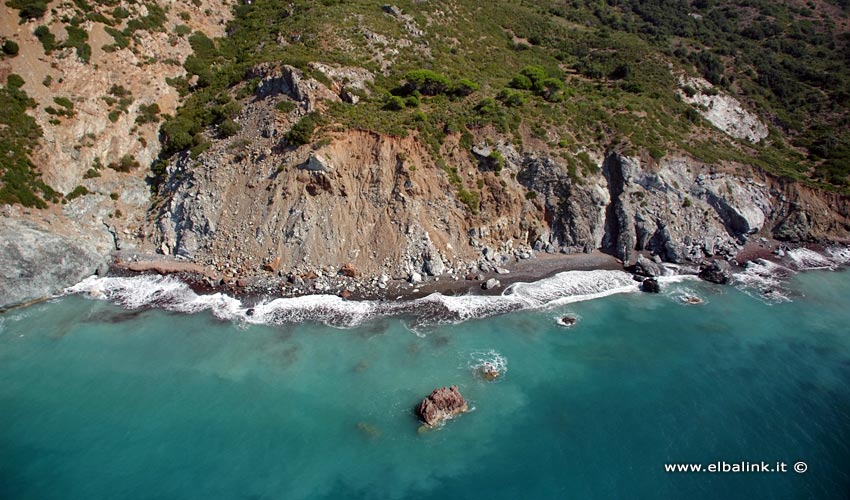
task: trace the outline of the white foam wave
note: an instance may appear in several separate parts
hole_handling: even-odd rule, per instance
[[[837,245],[826,248],[826,251],[829,255],[831,260],[835,263],[841,265],[845,265],[850,264],[850,247],[844,246],[839,246]]]
[[[470,354],[470,360],[468,364],[469,368],[477,375],[487,380],[488,374],[494,374],[499,377],[503,377],[508,370],[506,358],[495,350],[490,350],[486,351],[476,351]]]
[[[797,248],[788,251],[787,255],[795,267],[800,270],[821,269],[831,269],[835,267],[835,263],[830,259],[824,255],[806,248]]]
[[[784,289],[784,281],[795,272],[788,268],[764,259],[759,259],[748,262],[744,271],[734,275],[733,283],[741,290],[750,295],[771,302],[782,302],[790,300]]]
[[[622,271],[595,270],[591,271],[566,271],[534,283],[516,283],[510,286],[499,296],[474,295],[448,296],[435,293],[423,298],[408,302],[350,301],[331,295],[312,295],[290,298],[278,298],[249,306],[235,298],[221,293],[198,295],[186,284],[171,276],[146,275],[131,277],[91,277],[76,285],[67,289],[66,293],[86,294],[93,298],[110,301],[129,309],[156,307],[178,312],[196,313],[208,310],[217,318],[248,323],[277,324],[310,321],[319,321],[332,326],[353,327],[378,316],[404,314],[414,315],[419,326],[462,321],[515,311],[555,306],[621,293],[638,291],[638,285],[629,274]]]

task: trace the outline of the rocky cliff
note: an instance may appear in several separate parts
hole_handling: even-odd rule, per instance
[[[733,258],[749,238],[770,237],[787,240],[846,239],[850,228],[850,206],[846,198],[783,182],[748,168],[749,176],[740,175],[742,165],[708,165],[686,157],[671,156],[659,162],[629,157],[612,150],[591,154],[600,173],[576,177],[563,159],[553,155],[544,143],[529,138],[522,153],[498,132],[485,128],[475,135],[473,147],[465,151],[458,137],[448,137],[439,157],[456,168],[447,173],[414,135],[402,138],[354,130],[330,132],[322,141],[299,147],[288,146],[284,137],[301,116],[340,98],[338,93],[293,68],[268,66],[258,69],[263,80],[238,117],[241,133],[215,143],[210,150],[193,159],[186,154],[173,163],[160,193],[161,201],[148,235],[160,251],[201,262],[227,278],[315,271],[334,274],[347,263],[366,276],[386,275],[407,280],[417,275],[463,274],[496,267],[537,252],[578,253],[601,249],[632,265],[641,250],[672,263],[698,262],[709,257]],[[472,211],[450,182],[455,174],[465,186],[480,190],[480,204]],[[504,169],[496,172],[488,160],[496,150],[504,160]],[[296,104],[287,114],[276,111],[281,100]]]

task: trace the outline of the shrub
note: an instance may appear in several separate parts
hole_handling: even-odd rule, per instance
[[[500,151],[493,149],[489,155],[488,158],[490,165],[494,172],[498,175],[502,171],[505,166],[505,160],[503,156]]]
[[[526,76],[521,74],[516,76],[507,84],[512,88],[522,90],[530,90],[532,87],[532,81]]]
[[[88,39],[88,34],[85,30],[71,25],[66,26],[66,30],[68,37],[63,46],[68,47],[75,48],[77,55],[83,62],[88,63],[91,56],[91,47],[86,43]]]
[[[319,118],[316,113],[312,113],[305,116],[295,124],[292,128],[286,135],[286,139],[288,143],[297,146],[305,145],[312,141],[313,134],[319,123]]]
[[[512,107],[519,107],[523,105],[526,101],[526,97],[520,92],[515,90],[509,89],[504,89],[499,93],[497,97],[505,106]]]
[[[540,83],[541,88],[539,92],[547,101],[555,101],[559,99],[565,87],[564,83],[560,80],[555,78],[546,78]]]
[[[46,54],[50,54],[57,46],[55,37],[48,27],[44,25],[40,25],[35,29],[34,34],[41,43]]]
[[[12,40],[7,39],[2,46],[2,52],[8,56],[13,57],[17,56],[19,52],[19,47],[17,43]]]
[[[140,124],[155,123],[160,120],[159,112],[160,114],[160,109],[157,103],[153,103],[149,105],[143,104],[139,106],[138,111],[138,115],[136,119],[136,123],[142,125]]]
[[[543,68],[536,66],[527,66],[521,70],[520,75],[527,77],[532,84],[531,88],[536,91],[542,90],[542,83],[547,77],[547,73]]]
[[[139,162],[130,155],[126,154],[117,162],[111,162],[108,167],[119,172],[130,172],[131,170],[140,166]]]
[[[287,100],[280,100],[276,105],[277,110],[283,113],[288,113],[292,111],[297,107],[295,103],[291,101]]]
[[[79,185],[72,191],[65,196],[66,200],[70,201],[85,195],[90,194],[85,186]]]
[[[44,0],[10,0],[5,3],[6,5],[12,8],[19,10],[19,17],[23,20],[35,19],[43,17],[47,9],[47,2]]]
[[[467,208],[474,214],[478,214],[480,207],[480,193],[476,191],[468,191],[461,187],[458,192],[458,199],[467,206]]]
[[[411,96],[407,96],[404,100],[404,103],[406,107],[418,107],[420,104],[420,98],[415,95],[409,95]]]
[[[456,82],[454,86],[452,91],[455,95],[462,96],[466,96],[478,90],[480,87],[477,83],[473,81],[468,79],[462,78]]]
[[[238,133],[241,129],[240,125],[231,119],[227,117],[222,123],[218,125],[218,130],[221,137],[225,138],[230,137]]]
[[[406,106],[405,99],[399,96],[389,95],[384,104],[384,109],[395,111],[403,110]]]
[[[446,77],[433,71],[424,69],[411,71],[404,75],[406,93],[410,93],[417,91],[425,95],[431,96],[446,93],[451,87],[451,81]]]

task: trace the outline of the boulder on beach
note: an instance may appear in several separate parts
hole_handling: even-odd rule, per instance
[[[732,275],[731,268],[728,262],[720,260],[713,260],[700,265],[699,277],[703,280],[718,284],[725,284],[729,282]]]
[[[351,263],[347,263],[341,267],[339,271],[339,274],[345,277],[354,278],[358,277],[359,272],[355,266]]]
[[[482,284],[482,288],[486,290],[488,290],[496,288],[500,286],[500,281],[494,278],[491,278]]]
[[[649,277],[653,277],[664,276],[666,273],[665,268],[661,265],[649,259],[642,255],[639,255],[635,264],[635,273],[642,276]]]
[[[461,413],[468,411],[468,404],[458,390],[457,386],[454,385],[449,387],[444,387],[436,389],[419,404],[416,410],[417,415],[428,427],[433,427]]]
[[[642,283],[642,291],[650,293],[660,293],[660,286],[656,278],[646,278]]]

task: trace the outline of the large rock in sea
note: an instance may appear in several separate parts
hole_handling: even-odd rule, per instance
[[[725,284],[729,282],[732,276],[731,268],[728,262],[720,260],[714,260],[701,264],[700,268],[699,277],[704,280],[719,284]]]
[[[660,286],[656,278],[646,278],[642,283],[642,291],[650,293],[660,293]]]
[[[438,425],[444,421],[451,418],[456,415],[468,411],[468,404],[458,390],[457,386],[445,387],[436,389],[418,405],[416,412],[420,419],[427,425],[431,427]]]

